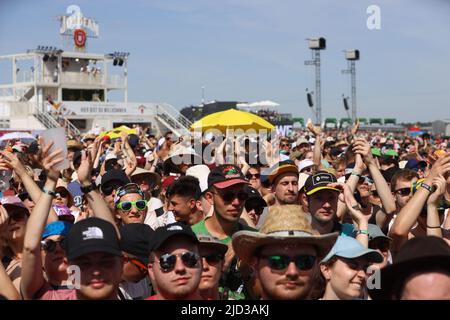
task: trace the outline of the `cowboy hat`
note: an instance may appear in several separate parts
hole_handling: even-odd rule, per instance
[[[178,167],[181,164],[193,165],[202,164],[202,159],[193,149],[188,147],[181,146],[173,150],[171,150],[167,159],[164,161],[163,166],[165,171],[176,173],[181,173]]]
[[[238,257],[245,262],[249,262],[257,249],[266,245],[272,245],[277,244],[281,245],[294,244],[305,244],[314,246],[317,250],[320,259],[326,255],[332,247],[338,236],[338,232],[334,233],[322,235],[312,228],[309,221],[299,205],[277,205],[269,208],[269,212],[259,232],[251,231],[239,231],[234,234],[232,240],[233,249]]]
[[[160,186],[161,182],[161,178],[159,174],[150,171],[139,167],[137,167],[130,177],[132,182],[136,182],[135,181],[138,176],[144,176],[148,177],[149,184],[153,187],[158,186]]]
[[[378,288],[369,289],[369,293],[372,299],[377,300],[389,300],[395,298],[403,286],[405,282],[413,273],[430,272],[437,270],[450,270],[450,246],[441,238],[430,236],[424,237],[416,237],[406,242],[394,258],[393,264],[389,265],[381,270],[381,280]]]

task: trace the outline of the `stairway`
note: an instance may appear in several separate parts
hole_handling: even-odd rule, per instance
[[[155,119],[166,128],[173,132],[176,136],[181,137],[179,136],[189,135],[192,123],[177,110],[172,106],[168,104],[164,103],[156,105],[156,110]]]
[[[65,128],[66,135],[72,137],[79,136],[80,132],[69,120],[62,116],[59,117],[59,119],[47,112],[43,112],[38,109],[40,108],[35,108],[33,113],[34,117],[44,125],[47,129],[61,127]]]

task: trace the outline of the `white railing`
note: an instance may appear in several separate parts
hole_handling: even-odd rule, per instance
[[[156,115],[159,121],[163,123],[166,127],[170,128],[173,132],[179,136],[189,134],[189,129],[192,123],[177,110],[172,106],[168,104],[165,103],[156,105]]]

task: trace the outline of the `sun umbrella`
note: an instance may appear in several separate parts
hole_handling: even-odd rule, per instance
[[[274,126],[270,123],[262,118],[252,113],[242,111],[233,109],[228,110],[211,114],[201,119],[194,123],[191,127],[192,130],[199,130],[205,131],[209,129],[217,129],[224,132],[228,129],[239,129],[246,130],[250,129],[259,130],[263,129],[270,130],[274,129]]]
[[[103,132],[100,136],[103,137],[103,136],[107,136],[111,139],[115,139],[121,137],[122,133],[125,132],[129,134],[136,134],[136,130],[134,129],[132,129],[124,125],[121,126],[108,131]]]
[[[0,137],[0,142],[3,142],[13,140],[19,140],[27,144],[37,140],[34,136],[29,133],[25,132],[12,132],[10,133],[4,134],[4,135]]]

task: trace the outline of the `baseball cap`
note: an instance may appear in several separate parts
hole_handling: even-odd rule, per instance
[[[45,239],[50,236],[56,235],[60,235],[67,236],[73,224],[63,221],[55,221],[50,223],[45,227],[42,235],[42,239]]]
[[[197,237],[192,230],[190,226],[181,222],[178,222],[170,224],[157,228],[150,239],[149,250],[151,252],[157,250],[169,239],[174,236],[181,235],[185,236],[195,243],[199,243]]]
[[[144,194],[137,184],[133,183],[128,183],[130,184],[127,184],[118,188],[114,197],[114,202],[116,206],[119,201],[120,203],[120,198],[127,194],[139,194],[144,200]]]
[[[318,191],[323,190],[331,190],[335,191],[340,192],[340,190],[336,188],[330,187],[327,185],[331,183],[336,183],[337,181],[336,177],[332,174],[328,172],[322,171],[320,171],[310,176],[306,179],[305,183],[304,188],[306,195],[311,195]]]
[[[18,208],[24,211],[26,211],[26,214],[29,215],[29,211],[18,196],[3,196],[0,200],[1,205],[3,205],[4,206],[6,210],[15,208],[17,209]]]
[[[427,166],[427,162],[425,161],[420,161],[416,159],[412,159],[408,160],[405,166],[405,169],[410,169],[416,171],[417,171],[420,169],[424,170]]]
[[[261,205],[262,207],[266,207],[267,205],[266,201],[263,198],[257,190],[249,185],[246,185],[243,190],[247,195],[248,197],[245,203],[245,204],[250,203],[257,203]]]
[[[123,185],[130,183],[130,180],[126,174],[121,170],[112,169],[112,170],[107,171],[103,176],[101,180],[101,185],[104,185],[112,181],[118,181]]]
[[[308,159],[303,159],[305,160],[300,161],[298,165],[298,171],[300,172],[304,169],[306,168],[314,165],[314,162],[312,160]]]
[[[199,180],[200,188],[202,193],[206,191],[208,188],[208,176],[210,172],[209,166],[205,165],[196,165],[191,167],[186,170],[186,176],[191,176],[195,177]]]
[[[393,239],[385,235],[378,225],[374,224],[368,224],[369,241],[379,238],[383,238],[388,240],[392,240]]]
[[[199,241],[199,246],[201,251],[202,248],[211,248],[215,251],[223,255],[227,252],[229,246],[223,243],[222,243],[215,238],[209,235],[203,234],[198,234],[197,237]]]
[[[294,161],[290,160],[284,160],[286,161],[281,161],[278,163],[274,165],[267,170],[269,172],[268,177],[270,183],[273,184],[277,177],[285,173],[294,173],[298,175],[298,167],[296,166]]]
[[[165,178],[162,181],[162,183],[161,188],[163,189],[167,189],[174,181],[178,179],[178,176],[169,176]]]
[[[133,255],[146,264],[148,264],[149,260],[149,247],[151,238],[155,232],[153,229],[146,224],[140,223],[132,223],[124,225],[120,228],[121,239],[120,240],[120,245],[121,249],[125,252]]]
[[[381,150],[378,148],[371,148],[371,151],[372,155],[376,156],[381,157]]]
[[[97,252],[103,252],[118,256],[122,255],[116,230],[112,224],[105,220],[93,217],[91,218],[84,219],[74,224],[67,236],[66,245],[66,249],[67,257],[70,261],[86,254]]]
[[[383,261],[383,256],[377,251],[372,249],[368,249],[363,246],[359,241],[351,237],[347,236],[339,236],[336,241],[336,242],[330,251],[327,255],[320,263],[325,263],[335,256],[352,259],[361,257],[365,255],[370,262],[379,263]]]
[[[220,189],[226,188],[238,184],[248,184],[248,182],[245,178],[241,170],[238,166],[229,164],[228,164],[218,166],[212,170],[210,172],[208,176],[208,188],[213,186]]]

